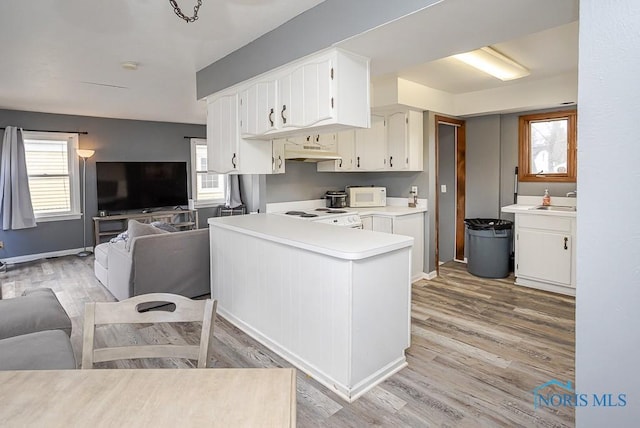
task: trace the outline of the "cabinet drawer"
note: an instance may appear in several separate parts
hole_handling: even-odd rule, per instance
[[[528,228],[550,230],[571,233],[571,218],[567,217],[555,217],[543,215],[532,215],[520,214],[518,220],[518,227],[523,228]]]

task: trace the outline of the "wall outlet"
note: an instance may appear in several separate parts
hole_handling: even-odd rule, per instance
[[[441,185],[441,193],[446,193],[447,191],[447,186],[445,185]]]
[[[411,186],[411,193],[416,194],[417,196],[418,192],[418,186]]]

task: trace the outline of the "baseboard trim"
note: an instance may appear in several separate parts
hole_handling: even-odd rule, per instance
[[[428,273],[426,273],[422,272],[420,279],[430,280],[436,278],[437,276],[437,274],[435,270]]]
[[[83,248],[77,248],[73,249],[69,249],[50,252],[34,254],[12,257],[8,258],[0,259],[0,261],[8,265],[27,262],[46,258],[59,257],[63,256],[74,255],[85,249]],[[93,248],[90,249],[93,250]]]

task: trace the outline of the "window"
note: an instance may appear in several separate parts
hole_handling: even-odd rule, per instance
[[[80,218],[79,163],[76,153],[78,145],[78,134],[73,134],[46,132],[23,131],[26,164],[32,203],[37,221],[67,220]]]
[[[219,204],[225,202],[225,176],[221,174],[209,173],[207,166],[208,161],[206,140],[198,139],[191,139],[191,146],[192,184],[192,196],[196,207],[210,206]]]
[[[576,140],[577,114],[576,110],[571,110],[520,116],[519,121],[519,180],[527,182],[575,182],[577,167],[576,150],[577,144]]]

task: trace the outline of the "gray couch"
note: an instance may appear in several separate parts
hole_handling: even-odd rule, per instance
[[[69,337],[71,333],[72,323],[66,312],[51,289],[47,288],[27,289],[22,296],[11,299],[0,300],[0,370],[76,369],[76,361]]]
[[[210,293],[210,285],[209,234],[208,229],[165,233],[162,231],[140,236],[130,236],[127,241],[109,242],[96,246],[94,269],[97,278],[113,295],[116,299],[121,300],[134,296],[149,293],[164,292],[182,295],[191,298]],[[132,232],[131,222],[128,230]],[[135,225],[136,229],[143,227]],[[142,225],[147,228],[152,226]]]

